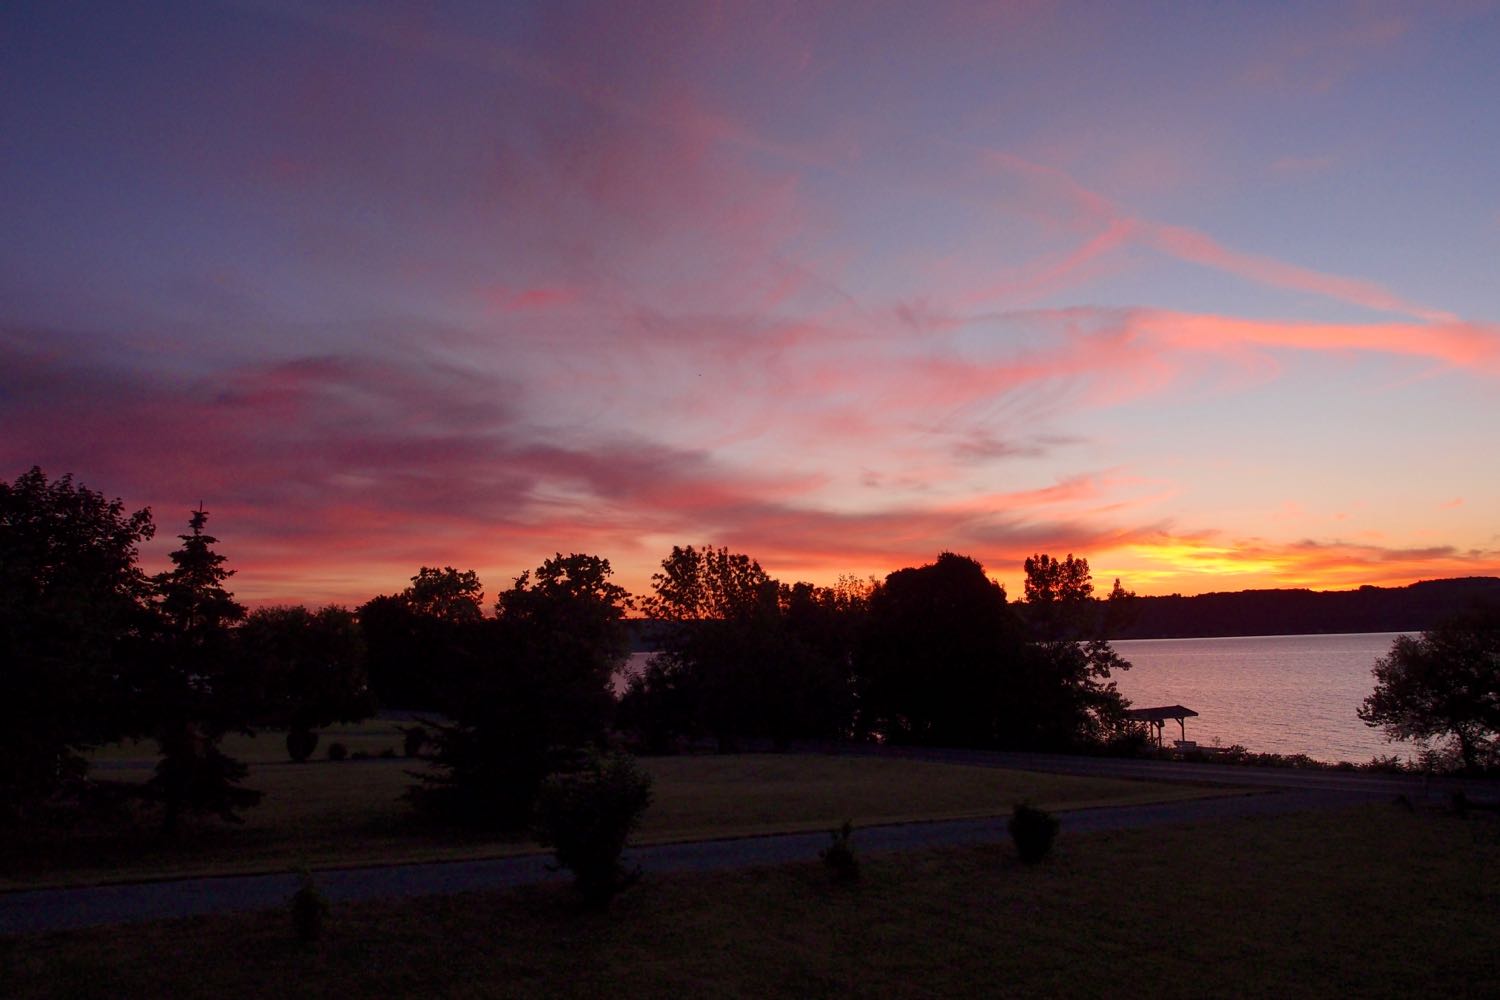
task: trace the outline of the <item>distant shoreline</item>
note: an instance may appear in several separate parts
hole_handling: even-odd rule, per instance
[[[1135,597],[1132,625],[1108,636],[1112,640],[1221,638],[1388,633],[1417,633],[1433,628],[1443,619],[1479,604],[1500,605],[1500,577],[1468,577],[1418,582],[1404,587],[1387,588],[1368,586],[1346,591],[1321,591],[1286,589],[1210,593],[1192,596],[1173,595]],[[652,652],[658,643],[652,632],[661,628],[661,623],[643,619],[630,620],[631,652]],[[1024,618],[1026,605],[1018,602],[1014,605]]]

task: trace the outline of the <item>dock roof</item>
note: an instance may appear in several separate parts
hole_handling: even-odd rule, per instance
[[[1185,717],[1197,717],[1199,713],[1180,705],[1132,709],[1126,710],[1126,718],[1137,721],[1160,722],[1170,719],[1181,722]]]

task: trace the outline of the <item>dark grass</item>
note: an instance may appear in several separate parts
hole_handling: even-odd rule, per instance
[[[84,824],[71,819],[50,828],[0,832],[0,890],[194,876],[480,858],[541,850],[526,834],[501,835],[447,828],[418,813],[403,797],[422,761],[373,759],[252,762],[248,785],[264,792],[263,803],[243,813],[244,825],[228,825],[213,818],[188,820],[177,838],[160,836],[160,818],[149,808],[134,808]],[[739,754],[717,757],[663,757],[642,762],[656,782],[637,844],[832,828],[848,818],[859,825],[1002,814],[1023,798],[1057,809],[1167,801],[1216,793],[1199,787],[899,760],[790,754]],[[98,769],[99,777],[138,783],[151,775],[146,762],[129,765],[117,756],[112,767]]]
[[[819,862],[735,873],[651,878],[601,913],[582,910],[564,885],[413,901],[334,907],[321,942],[297,945],[287,913],[210,918],[0,941],[3,981],[16,997],[433,996],[567,997],[1076,996],[1500,996],[1500,886],[1496,821],[1368,806],[1358,810],[1242,820],[1215,825],[1063,837],[1046,863],[1023,867],[1008,845],[865,857],[859,884],[834,885]]]
[[[150,809],[134,809],[81,826],[69,818],[50,828],[0,832],[0,889],[417,861],[487,857],[541,850],[528,836],[478,833],[435,824],[402,799],[421,761],[379,759],[334,761],[318,758],[299,764],[265,761],[252,764],[247,784],[266,793],[260,806],[243,811],[244,825],[231,825],[214,818],[189,821],[180,835],[168,841],[159,834],[160,818]],[[905,760],[785,754],[646,759],[642,765],[654,776],[653,803],[635,840],[645,843],[831,828],[847,818],[859,824],[1008,813],[1014,802],[1026,798],[1054,809],[1165,800],[1209,794],[1202,788],[1137,781],[1054,775]],[[150,777],[147,765],[129,768],[118,762],[98,776],[138,782]]]

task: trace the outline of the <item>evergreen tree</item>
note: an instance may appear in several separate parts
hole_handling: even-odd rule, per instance
[[[214,813],[227,821],[240,822],[236,810],[257,804],[262,794],[239,785],[248,773],[244,764],[222,753],[218,744],[228,730],[246,730],[248,704],[237,689],[233,627],[245,618],[245,610],[223,585],[234,571],[224,568],[225,557],[212,549],[218,539],[204,532],[208,514],[201,507],[190,516],[190,533],[178,536],[183,545],[169,555],[174,567],[155,578],[159,632],[146,700],[156,718],[156,732],[162,758],[147,788],[165,808],[164,830],[174,832],[183,811]]]

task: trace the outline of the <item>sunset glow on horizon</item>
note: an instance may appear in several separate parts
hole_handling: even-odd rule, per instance
[[[727,545],[786,581],[879,576],[950,550],[978,558],[1016,599],[1027,555],[1085,555],[1102,590],[1115,578],[1142,595],[1288,587],[1343,589],[1500,572],[1500,4],[1126,5],[1055,3],[514,3],[236,3],[23,4],[0,15],[6,85],[0,91],[0,480],[37,466],[154,512],[159,531],[142,561],[156,570],[201,500],[246,603],[353,603],[400,590],[421,565],[478,569],[489,597],[557,551],[601,554],[637,594],[674,545]]]

